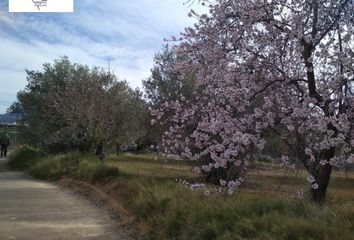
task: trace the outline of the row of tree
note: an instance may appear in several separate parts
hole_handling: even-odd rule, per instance
[[[160,109],[168,102],[176,100],[183,94],[192,98],[194,77],[190,77],[188,83],[184,83],[182,88],[173,67],[177,59],[177,54],[166,45],[155,57],[154,66],[151,71],[151,76],[143,81],[145,95],[138,89],[133,90],[126,82],[118,79],[112,71],[97,67],[91,67],[71,62],[67,57],[63,57],[51,63],[45,63],[41,71],[32,71],[26,70],[27,76],[27,86],[17,94],[17,101],[10,107],[10,111],[20,115],[19,135],[23,142],[44,148],[50,151],[57,152],[73,150],[88,151],[95,150],[99,155],[104,145],[107,151],[118,150],[124,145],[135,143],[137,151],[152,147],[156,150],[160,142],[161,136],[171,126],[160,121],[158,125],[152,125],[151,110]]]
[[[281,147],[283,166],[291,167],[298,160],[309,173],[312,198],[319,203],[323,203],[333,167],[343,168],[347,164],[354,163],[354,47],[354,2],[350,0],[295,0],[291,1],[281,0],[262,1],[258,0],[217,0],[200,2],[209,5],[209,15],[199,15],[192,11],[190,15],[199,19],[197,24],[182,35],[182,42],[170,49],[166,46],[162,52],[156,55],[151,77],[143,82],[146,98],[139,91],[131,89],[124,81],[120,81],[109,71],[70,63],[67,58],[58,59],[53,65],[45,63],[43,72],[27,71],[28,84],[25,90],[18,94],[18,102],[11,107],[12,111],[23,113],[23,136],[33,143],[55,150],[78,149],[87,150],[96,145],[98,153],[104,144],[112,144],[116,146],[134,141],[141,146],[160,143],[160,150],[176,158],[200,161],[202,165],[200,169],[209,179],[215,179],[232,190],[239,185],[238,178],[247,168],[250,162],[272,139]]]

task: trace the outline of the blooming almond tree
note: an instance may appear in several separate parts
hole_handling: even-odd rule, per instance
[[[178,100],[166,103],[163,108],[153,110],[153,114],[160,118],[163,113],[173,110],[174,114],[170,121],[174,124],[165,135],[163,145],[166,152],[193,159],[209,158],[210,162],[202,167],[202,171],[213,171],[217,169],[245,169],[253,153],[264,146],[266,133],[270,131],[279,135],[289,149],[289,155],[281,157],[286,162],[290,163],[289,159],[297,158],[310,174],[311,196],[318,203],[323,203],[333,167],[342,167],[348,163],[353,163],[354,87],[354,0],[218,0],[202,4],[209,4],[209,15],[199,15],[192,11],[190,15],[199,18],[199,22],[192,28],[187,28],[182,36],[183,40],[178,46],[179,55],[189,56],[175,64],[175,71],[181,72],[181,79],[192,71],[197,75],[195,90],[199,93],[196,101],[188,102],[183,96]],[[232,188],[239,185],[236,178],[219,179],[222,184]]]

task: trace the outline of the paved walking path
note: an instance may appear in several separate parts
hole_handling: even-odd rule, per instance
[[[118,228],[114,221],[110,219],[109,215],[91,205],[88,201],[81,199],[66,191],[52,184],[32,179],[22,172],[13,172],[6,169],[4,160],[0,158],[0,240],[6,240],[10,239],[23,240],[101,240],[126,240],[130,239],[124,232],[124,230]]]

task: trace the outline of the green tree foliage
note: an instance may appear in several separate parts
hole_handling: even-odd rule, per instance
[[[160,52],[155,55],[153,68],[151,70],[151,76],[147,79],[143,81],[143,85],[146,93],[146,96],[150,101],[151,106],[157,107],[163,104],[167,101],[172,101],[180,99],[181,95],[191,100],[193,93],[192,89],[194,85],[194,75],[182,76],[175,68],[176,63],[178,59],[185,57],[183,56],[178,56],[175,50],[167,45],[165,45]],[[181,81],[183,77],[184,81]]]
[[[26,71],[28,84],[24,90],[18,93],[18,101],[11,106],[11,111],[22,115],[22,121],[20,132],[23,138],[30,144],[44,147],[50,150],[58,151],[78,149],[87,152],[91,147],[109,143],[124,143],[133,141],[144,134],[140,115],[146,112],[145,102],[141,99],[141,93],[130,88],[125,81],[119,81],[115,75],[110,72],[97,67],[91,68],[87,66],[70,62],[68,58],[64,57],[57,60],[52,64],[47,63],[43,65],[43,71]]]
[[[181,75],[175,68],[178,59],[186,57],[177,55],[175,49],[165,45],[160,52],[155,55],[153,68],[151,70],[151,76],[142,82],[145,91],[145,95],[148,100],[148,105],[150,109],[150,113],[158,112],[162,108],[165,103],[175,101],[181,99],[185,99],[186,102],[192,102],[195,96],[194,87],[195,78],[193,73],[186,75]],[[157,124],[153,125],[148,128],[150,139],[154,139],[154,141],[150,140],[150,142],[157,144],[162,134],[168,129],[170,124],[166,120],[170,118],[166,115],[164,119],[158,119]],[[150,125],[150,119],[148,125]]]

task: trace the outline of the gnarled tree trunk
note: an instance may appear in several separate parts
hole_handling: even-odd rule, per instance
[[[322,155],[323,157],[327,162],[326,164],[320,166],[317,171],[316,174],[315,179],[318,186],[317,188],[311,188],[311,198],[317,203],[321,205],[325,202],[327,188],[329,183],[332,170],[332,166],[329,162],[332,157],[334,157],[335,152],[335,148],[331,148],[331,149],[324,151]]]
[[[332,170],[332,166],[328,163],[322,166],[321,166],[318,172],[318,176],[316,179],[318,186],[316,189],[312,188],[311,189],[311,197],[315,202],[319,204],[323,204],[325,202],[326,192],[330,179],[331,172]]]

